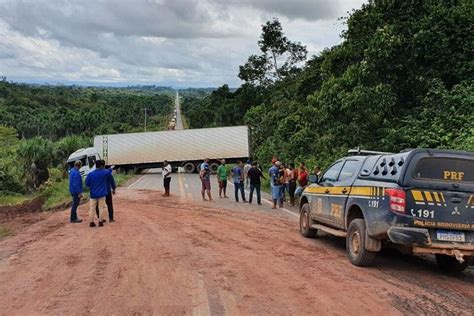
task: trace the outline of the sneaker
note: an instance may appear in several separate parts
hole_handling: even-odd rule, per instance
[[[97,226],[102,227],[104,226],[104,222],[102,221],[98,223],[100,224]]]
[[[72,223],[80,223],[84,220],[78,218],[74,220],[69,221]]]
[[[95,222],[91,222],[89,226],[92,228],[92,227],[96,227],[96,226]]]
[[[115,220],[113,219],[109,219],[110,224],[111,222],[115,222]]]
[[[103,223],[108,222],[104,219],[100,221]]]
[[[258,205],[262,205],[262,203],[258,203]]]

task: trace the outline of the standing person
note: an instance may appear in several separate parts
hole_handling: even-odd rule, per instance
[[[319,180],[322,174],[321,168],[320,166],[316,166],[314,169],[314,173],[317,177],[317,180]]]
[[[222,198],[222,192],[224,198],[228,198],[227,194],[226,196],[227,180],[229,175],[229,171],[225,163],[225,158],[220,161],[221,163],[217,170],[217,175],[219,187],[219,197]]]
[[[243,169],[243,173],[245,181],[245,188],[247,188],[249,187],[249,183],[248,172],[252,167],[251,162],[251,160],[247,160],[247,162],[244,167]]]
[[[170,196],[170,186],[172,169],[171,165],[165,160],[163,163],[162,173],[163,179],[163,184],[165,191],[165,193],[161,196],[168,197]]]
[[[106,170],[110,172],[110,177],[107,178],[107,195],[105,199],[106,204],[107,206],[109,222],[114,222],[114,216],[113,199],[112,195],[115,195],[116,185],[115,181],[113,177],[112,170],[110,167],[106,167]],[[100,214],[98,205],[96,205],[96,214],[98,218]],[[102,160],[103,165],[105,166],[105,160]]]
[[[250,205],[252,203],[253,193],[255,189],[257,196],[257,201],[258,205],[261,205],[261,182],[260,178],[265,178],[262,172],[257,167],[257,163],[253,162],[251,168],[248,172],[248,176],[250,183],[250,190],[249,203]]]
[[[231,171],[234,185],[235,197],[236,202],[239,202],[239,199],[238,194],[240,190],[242,200],[245,204],[246,201],[244,187],[244,182],[243,165],[242,161],[238,161],[237,165],[233,167]]]
[[[95,227],[96,208],[98,205],[99,209],[98,225],[103,227],[105,220],[105,200],[108,192],[107,188],[110,182],[111,175],[110,171],[104,169],[104,164],[102,160],[96,160],[96,169],[87,175],[86,180],[86,184],[90,189],[90,198],[89,217],[90,227]]]
[[[203,201],[207,201],[206,197],[205,196],[207,191],[207,195],[209,199],[209,201],[212,201],[211,189],[210,176],[209,160],[207,157],[201,165],[201,169],[199,175],[201,180],[202,186],[201,192],[202,198]]]
[[[297,185],[296,181],[297,179],[296,175],[295,164],[293,163],[292,162],[289,166],[288,176],[289,184],[289,188],[290,202],[291,206],[294,206],[295,204],[295,193]]]
[[[108,212],[109,222],[115,222],[114,217],[113,197],[111,196],[115,195],[116,191],[116,184],[112,173],[112,169],[105,169],[109,172],[109,176],[107,178],[108,183],[107,186],[107,190],[106,203]],[[105,162],[103,159],[102,162],[105,166]]]
[[[282,179],[280,170],[281,164],[279,161],[276,161],[274,165],[269,169],[269,173],[271,182],[272,195],[273,205],[272,209],[276,209],[277,207],[277,202],[281,207],[282,205],[282,188],[281,190],[282,184]]]
[[[287,167],[287,165],[282,163],[281,168],[283,176],[283,180],[282,191],[283,201],[287,200],[286,199],[286,192],[290,191],[289,190],[289,170]]]
[[[299,168],[298,171],[298,178],[297,178],[299,186],[303,188],[308,185],[308,180],[309,174],[307,169],[304,164],[305,163],[301,163]]]
[[[80,201],[82,197],[83,187],[82,178],[79,170],[82,165],[82,161],[78,160],[74,162],[74,167],[70,170],[69,179],[69,191],[72,197],[72,204],[70,218],[70,223],[79,223],[83,221],[77,217],[77,209],[79,205]]]

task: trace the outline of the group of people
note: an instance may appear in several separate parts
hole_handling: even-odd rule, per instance
[[[220,198],[227,198],[227,183],[231,179],[234,187],[234,196],[236,202],[252,203],[255,191],[257,199],[257,204],[261,206],[261,180],[266,178],[258,164],[249,160],[244,165],[243,161],[238,161],[236,165],[229,169],[224,158],[217,169],[217,176]],[[96,169],[88,174],[84,182],[90,189],[89,222],[90,227],[103,226],[106,221],[106,206],[107,208],[109,222],[114,222],[114,213],[112,197],[115,193],[116,185],[111,169],[105,169],[105,160],[96,160]],[[297,168],[293,163],[286,165],[280,162],[277,158],[273,158],[271,167],[268,171],[273,203],[273,208],[282,207],[288,191],[290,205],[294,206],[298,190],[303,190],[308,184],[309,172],[303,162]],[[77,211],[83,192],[83,181],[79,170],[83,163],[79,160],[74,163],[69,175],[69,190],[72,197],[72,203],[70,219],[70,223],[79,223],[83,221],[77,215]],[[208,158],[200,166],[201,193],[203,201],[212,201],[211,184],[211,172]],[[162,171],[164,191],[163,197],[169,197],[172,168],[168,162],[164,160]],[[319,177],[321,173],[320,167],[315,167],[314,174]],[[249,189],[249,196],[247,202],[245,189]]]
[[[108,218],[109,222],[114,222],[114,213],[112,195],[115,195],[116,184],[112,174],[112,169],[105,169],[105,160],[97,160],[95,164],[96,165],[96,169],[88,174],[85,180],[86,186],[90,188],[89,221],[89,227],[103,226],[106,221],[106,206],[108,213]],[[70,223],[79,223],[83,221],[77,215],[77,211],[83,192],[83,184],[82,177],[79,170],[82,166],[82,162],[79,160],[74,162],[74,168],[72,168],[69,174],[69,190],[72,197],[72,203],[70,219]]]
[[[219,188],[219,198],[228,198],[227,193],[227,183],[231,178],[234,188],[234,193],[235,201],[239,203],[239,194],[242,202],[246,203],[245,188],[250,189],[248,203],[252,203],[254,192],[256,193],[257,199],[257,203],[261,206],[261,179],[266,179],[260,166],[255,162],[248,160],[246,164],[239,160],[231,170],[227,167],[225,159],[222,159],[217,170],[217,177]],[[277,158],[273,158],[272,162],[272,166],[268,171],[272,194],[273,208],[282,207],[285,199],[286,192],[288,192],[290,205],[295,206],[295,196],[299,189],[301,191],[308,185],[309,177],[309,171],[303,162],[296,169],[295,164],[290,164],[286,165],[280,162]],[[212,200],[210,176],[211,172],[209,165],[209,159],[205,159],[200,166],[200,171],[199,175],[202,183],[201,193],[203,201]],[[314,174],[319,177],[321,173],[321,169],[318,165],[314,170]]]

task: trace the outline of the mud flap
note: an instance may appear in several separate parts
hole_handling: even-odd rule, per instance
[[[380,251],[382,243],[381,240],[370,237],[366,230],[365,243],[365,248],[367,251],[376,252]]]

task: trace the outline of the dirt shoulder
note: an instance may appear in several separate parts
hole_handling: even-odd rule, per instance
[[[89,228],[87,224],[68,224],[68,211],[45,214],[45,218],[31,225],[17,234],[0,242],[0,305],[2,314],[208,314],[333,314],[444,314],[469,315],[474,308],[474,275],[471,270],[458,277],[448,277],[438,273],[434,263],[415,257],[408,257],[402,260],[385,254],[376,268],[364,269],[352,266],[346,259],[343,244],[338,238],[326,237],[311,240],[300,237],[295,221],[266,214],[235,211],[196,204],[177,198],[163,199],[158,192],[120,189],[115,198],[117,223],[108,223],[102,228]],[[86,219],[87,205],[81,205],[79,215]]]

